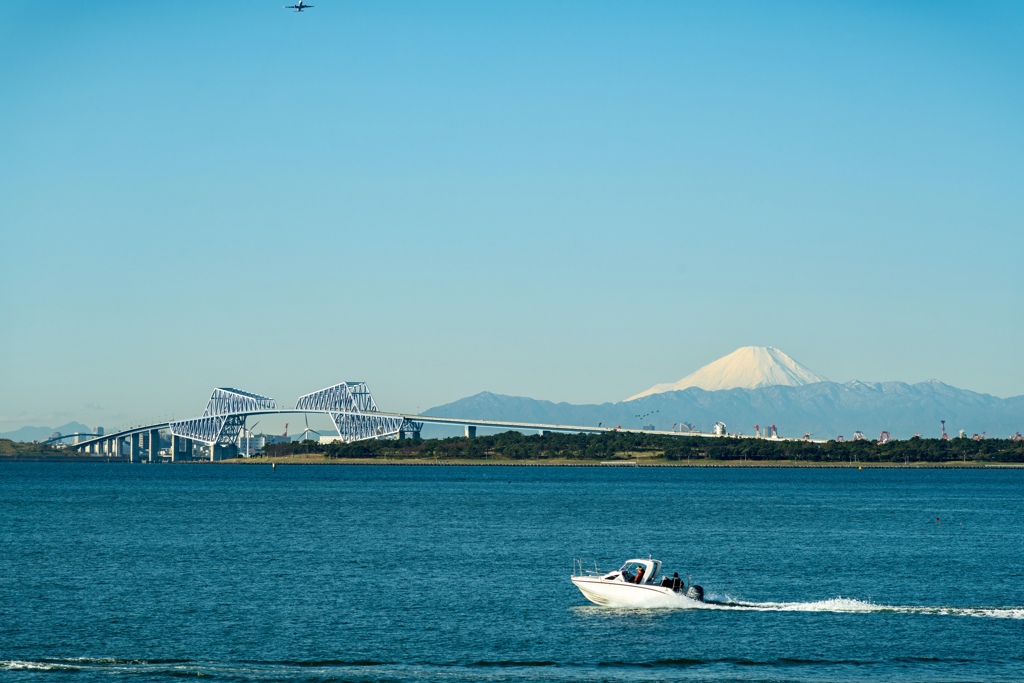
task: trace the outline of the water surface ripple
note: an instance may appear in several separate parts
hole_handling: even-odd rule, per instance
[[[0,475],[0,679],[163,680],[182,677],[234,681],[939,681],[1024,679],[1024,507],[1020,505],[1024,471],[567,468],[170,466],[3,462]],[[651,610],[608,609],[589,604],[567,580],[576,556],[610,568],[627,557],[653,555],[705,587],[708,604],[678,598]]]

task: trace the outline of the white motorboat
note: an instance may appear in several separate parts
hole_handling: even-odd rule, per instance
[[[682,597],[703,602],[703,590],[701,586],[693,585],[687,586],[677,573],[672,577],[659,577],[662,561],[653,559],[632,559],[626,561],[619,570],[604,573],[597,569],[585,570],[577,559],[571,580],[588,600],[601,606],[636,607],[666,606]]]

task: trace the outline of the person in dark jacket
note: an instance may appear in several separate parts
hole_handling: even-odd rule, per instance
[[[682,592],[682,583],[680,578],[677,572],[673,574],[672,583],[672,588],[674,592]]]

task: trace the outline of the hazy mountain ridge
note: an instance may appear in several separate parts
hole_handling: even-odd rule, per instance
[[[726,423],[731,433],[753,434],[755,423],[764,427],[775,423],[781,436],[800,436],[809,430],[818,438],[851,437],[855,429],[875,438],[884,429],[897,438],[908,438],[916,433],[932,437],[940,435],[940,420],[946,419],[947,430],[953,437],[961,427],[969,434],[987,432],[989,436],[1004,438],[1024,429],[1024,396],[1004,399],[951,386],[934,380],[913,384],[901,382],[822,382],[800,386],[772,386],[755,389],[732,389],[709,391],[694,387],[679,391],[656,394],[625,402],[590,405],[578,405],[507,396],[485,392],[427,410],[425,415],[591,426],[618,426],[634,428],[652,424],[658,429],[671,429],[674,423],[687,422],[708,433],[718,420]]]
[[[9,439],[13,441],[29,442],[34,441],[43,441],[50,438],[53,432],[57,431],[63,434],[86,433],[91,433],[92,429],[81,423],[75,422],[70,422],[57,427],[41,427],[27,426],[11,431],[0,434],[0,438]]]

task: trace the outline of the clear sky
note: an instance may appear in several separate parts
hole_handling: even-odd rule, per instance
[[[302,15],[284,10],[282,0],[150,2],[3,2],[0,11],[0,430],[72,420],[108,425],[200,413],[213,386],[234,386],[292,403],[298,395],[344,380],[366,380],[384,410],[420,410],[484,390],[575,403],[621,400],[656,383],[674,381],[742,345],[774,345],[833,381],[938,380],[998,396],[1024,395],[1024,270],[1024,4],[1015,2],[412,2],[318,0]]]

